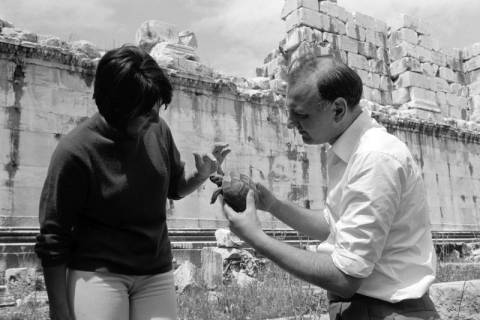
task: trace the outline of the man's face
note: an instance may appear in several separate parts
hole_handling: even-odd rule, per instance
[[[286,103],[289,112],[289,116],[287,125],[289,129],[297,129],[301,136],[305,144],[320,144],[332,141],[338,136],[338,128],[334,120],[335,113],[332,103],[326,100],[320,98],[318,90],[312,81],[301,81],[290,86],[288,90]]]

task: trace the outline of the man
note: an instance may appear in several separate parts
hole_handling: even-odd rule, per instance
[[[397,138],[390,134],[358,106],[363,91],[361,79],[355,72],[343,63],[328,56],[301,59],[288,76],[287,106],[289,110],[288,128],[297,129],[306,144],[331,144],[327,154],[328,190],[325,209],[317,212],[299,207],[291,203],[277,199],[266,188],[259,184],[256,205],[252,190],[247,197],[247,209],[240,215],[224,204],[224,210],[233,232],[243,239],[259,252],[286,270],[302,279],[328,290],[330,319],[437,319],[438,315],[428,295],[428,288],[434,280],[436,259],[432,242],[426,197],[420,170],[415,163],[407,147]],[[289,226],[315,239],[324,240],[332,244],[332,252],[310,252],[293,247],[269,237],[262,231],[256,212],[256,207],[268,211]]]

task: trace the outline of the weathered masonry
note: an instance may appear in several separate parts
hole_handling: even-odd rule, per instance
[[[193,151],[208,150],[214,141],[227,141],[233,149],[225,164],[226,169],[245,173],[268,186],[277,195],[311,208],[321,208],[325,190],[324,148],[320,146],[304,146],[300,137],[286,127],[287,114],[284,105],[285,83],[285,66],[300,55],[311,52],[335,54],[357,70],[365,83],[362,104],[391,132],[407,143],[423,171],[434,231],[452,234],[480,232],[480,123],[480,92],[480,44],[463,49],[441,50],[439,43],[429,35],[428,26],[417,18],[401,15],[396,26],[388,26],[380,21],[359,13],[352,14],[331,1],[286,0],[282,16],[286,24],[286,37],[257,70],[257,78],[246,79],[219,74],[201,63],[195,52],[196,40],[193,32],[178,32],[174,26],[156,21],[149,21],[142,25],[137,34],[137,43],[148,51],[169,74],[175,89],[173,102],[161,115],[169,124],[187,167],[193,168]],[[0,19],[0,270],[17,265],[31,256],[33,236],[38,230],[38,201],[50,158],[59,138],[97,110],[91,96],[96,61],[101,54],[93,45],[83,41],[72,43],[19,30]],[[209,205],[210,194],[216,187],[208,182],[195,193],[180,201],[170,202],[168,206],[169,227],[178,239],[185,239],[192,229],[199,233],[226,225],[218,205]],[[284,230],[284,226],[269,215],[262,213],[261,218],[266,229]]]

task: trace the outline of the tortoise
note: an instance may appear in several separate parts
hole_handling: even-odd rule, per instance
[[[237,174],[231,173],[229,179],[219,174],[211,175],[209,179],[219,187],[213,192],[210,203],[213,204],[216,200],[219,195],[222,194],[224,200],[231,208],[237,212],[243,212],[246,208],[246,199],[249,189],[256,191],[256,187],[254,182],[246,175],[242,174]]]

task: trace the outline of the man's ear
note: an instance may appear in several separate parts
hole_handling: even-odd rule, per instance
[[[348,105],[345,99],[341,97],[338,98],[333,101],[334,113],[334,119],[336,122],[340,122],[344,117],[348,110]]]

